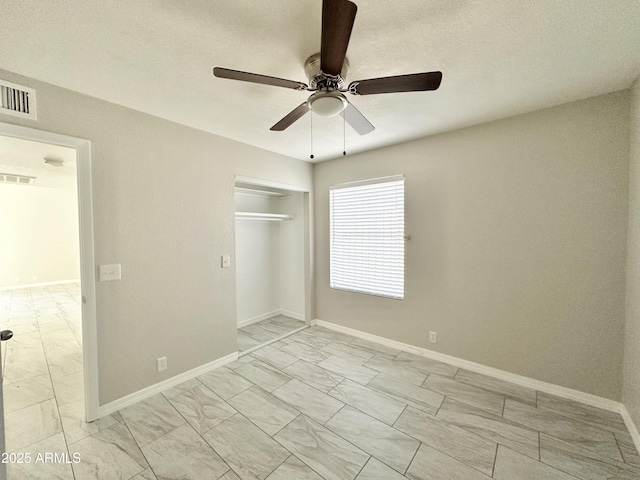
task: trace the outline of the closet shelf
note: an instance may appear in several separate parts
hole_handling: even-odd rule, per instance
[[[235,212],[236,219],[260,220],[277,221],[291,220],[294,218],[290,215],[284,214],[269,213],[247,212]]]
[[[262,196],[276,198],[280,199],[284,198],[288,198],[291,196],[290,194],[276,191],[248,188],[249,187],[235,187],[235,192],[238,193],[250,195]]]

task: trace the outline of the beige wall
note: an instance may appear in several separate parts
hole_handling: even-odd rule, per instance
[[[100,404],[104,404],[176,375],[212,361],[236,351],[235,269],[220,269],[220,254],[234,254],[234,174],[281,183],[312,186],[312,167],[307,163],[291,159],[66,90],[0,70],[0,78],[35,88],[38,96],[38,123],[0,115],[0,120],[87,139],[92,142],[95,241],[96,264],[122,263],[122,281],[97,283],[97,313]],[[168,356],[169,369],[158,374],[155,361],[160,356]]]
[[[279,250],[280,266],[280,308],[291,314],[295,314],[299,318],[305,316],[305,255],[304,251],[305,245],[305,227],[304,194],[300,192],[291,192],[290,197],[279,200],[280,204],[279,211],[292,215],[292,220],[279,222],[280,232]]]
[[[624,378],[623,401],[637,429],[640,429],[640,77],[634,84],[631,90],[631,138],[629,180],[629,223],[627,265],[626,326],[624,360]]]
[[[0,184],[0,223],[2,231],[0,240],[0,287],[14,287],[30,284],[76,280],[80,278],[77,193],[75,189],[70,190],[24,185]]]
[[[316,165],[314,172],[316,250],[316,318],[566,387],[617,400],[621,400],[627,216],[627,184],[629,149],[628,92],[619,92]],[[329,289],[328,189],[329,185],[395,174],[406,174],[406,232],[412,236],[406,245],[406,299],[399,301]],[[438,344],[428,343],[429,330],[438,332]]]

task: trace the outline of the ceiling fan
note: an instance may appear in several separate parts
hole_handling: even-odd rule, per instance
[[[353,81],[346,87],[346,78],[349,67],[346,53],[357,10],[356,4],[348,0],[323,0],[322,17],[321,51],[309,57],[305,63],[305,72],[309,80],[309,84],[280,78],[217,67],[212,70],[216,77],[315,92],[304,102],[271,127],[271,131],[283,131],[310,111],[322,116],[330,117],[339,114],[361,135],[369,134],[375,128],[347,99],[343,93],[348,92],[355,95],[365,95],[387,93],[436,90],[440,85],[443,73],[436,71]]]

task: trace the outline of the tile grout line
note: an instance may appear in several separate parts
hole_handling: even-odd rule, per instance
[[[360,474],[364,469],[369,462],[370,462],[373,457],[374,459],[373,455],[369,455],[369,457],[362,467],[360,469],[356,474],[354,478],[355,479],[357,479]],[[377,459],[376,459],[376,460],[380,461]],[[363,452],[366,453],[368,452]]]
[[[606,428],[602,428],[589,423],[582,420],[571,417],[561,412],[558,412],[554,410],[550,410],[539,406],[538,390],[534,390],[536,394],[536,405],[535,407],[519,399],[480,387],[474,385],[470,385],[494,394],[499,395],[504,397],[502,414],[502,418],[504,418],[504,413],[506,406],[506,400],[508,399],[533,408],[556,415],[560,416],[571,421],[599,430],[604,433],[614,433]],[[510,420],[529,429],[531,428],[514,420]],[[459,399],[458,401],[474,406],[468,402]],[[476,408],[485,409],[476,406]],[[467,385],[467,383],[461,382]]]
[[[340,402],[344,404],[327,420],[324,423],[316,422],[320,425],[344,441],[350,444],[360,451],[370,456],[370,458],[374,456],[373,455],[368,453],[367,451],[356,445],[352,442],[345,438],[341,435],[334,431],[329,427],[327,425],[339,412],[347,406],[348,406],[353,409],[362,414],[367,416],[373,420],[381,423],[388,427],[393,429],[397,432],[403,435],[405,435],[411,438],[413,438],[405,433],[400,431],[392,426],[390,426],[385,423],[358,409],[350,405],[345,402]],[[384,462],[378,458],[374,457],[375,458],[379,461],[393,470],[396,471],[394,468],[388,465]],[[414,457],[419,447],[419,446],[421,442],[419,440],[415,439],[418,443],[418,447],[414,453]],[[311,385],[306,384],[306,382],[302,382],[304,383],[311,388],[313,388],[316,390],[321,391]],[[307,417],[303,412],[299,413],[303,416]],[[296,408],[290,405],[285,401],[288,405],[297,410]],[[405,402],[404,402],[401,403],[405,403],[405,410],[407,405]],[[380,372],[377,372],[376,374],[376,378],[377,376]],[[340,383],[346,379],[344,378],[342,379]],[[330,371],[326,370],[330,373],[335,373]],[[314,347],[315,348],[319,350],[321,350],[321,349]],[[317,365],[319,368],[323,368]],[[290,422],[289,423],[293,422],[295,419]],[[280,430],[282,430],[286,427],[284,427]],[[369,459],[365,464],[368,463]],[[312,420],[311,417],[308,417]],[[365,386],[366,388],[366,385],[362,385]],[[324,394],[327,395],[327,393]],[[410,466],[410,461],[409,464]]]
[[[147,457],[136,439],[133,435],[127,422],[125,417],[118,411],[125,427],[126,428],[141,454],[145,460],[147,464],[149,469],[153,472],[154,476],[157,477],[156,473],[153,468]],[[132,478],[138,475],[146,470],[144,467],[142,471],[135,474],[130,478]],[[165,436],[171,432],[166,432],[168,433],[159,438],[158,439]],[[113,427],[108,427],[111,428]]]
[[[636,467],[632,464],[629,464],[627,461],[620,445],[620,442],[615,434],[614,433],[614,438],[622,459],[625,464],[640,469],[640,467]]]
[[[36,319],[38,327],[38,331],[43,352],[47,366],[48,373],[51,384],[55,402],[56,406],[56,410],[58,414],[58,419],[60,423],[60,429],[64,439],[67,450],[67,455],[69,452],[69,444],[67,440],[67,436],[65,432],[62,420],[62,416],[60,412],[60,407],[56,390],[53,384],[53,378],[49,361],[49,356],[46,351],[40,330],[39,316],[36,313]],[[30,297],[32,297],[30,289],[29,290]],[[74,477],[75,479],[75,473],[73,473]]]
[[[418,447],[414,453],[406,468],[402,474],[405,477],[414,460],[420,450],[420,447],[425,443],[418,440],[419,443]]]
[[[266,432],[250,418],[245,415],[240,411],[236,410],[236,414],[220,423],[224,423],[237,415],[239,415],[250,423],[257,428],[275,442],[282,448],[289,453],[289,456],[269,473],[267,477],[269,476],[283,464],[292,456],[296,455],[288,449],[283,445],[274,437],[282,430],[302,415],[304,415],[301,412],[293,419],[284,426],[273,435],[271,435]],[[222,456],[205,438],[201,436],[203,439],[216,453],[229,467],[231,471],[235,472],[231,466],[229,466]],[[213,427],[213,428],[204,433],[206,433],[216,428],[217,427]],[[253,385],[259,388],[262,388],[257,385]],[[297,411],[295,408],[291,407],[293,409]],[[242,393],[241,391],[238,395]],[[297,459],[301,461],[303,460]],[[266,392],[269,393],[271,392]]]
[[[324,478],[323,476],[312,467],[306,463],[303,459],[301,459],[283,445],[281,443],[277,438],[271,437],[276,443],[290,453],[290,456],[294,456],[297,459],[304,465],[306,466],[315,473],[322,478]],[[301,416],[305,416],[302,413],[295,418],[299,418]],[[290,422],[288,423],[292,423],[295,419]],[[272,471],[269,475],[271,475]]]
[[[429,447],[450,458],[456,462],[460,463],[476,471],[477,471],[486,476],[486,474],[480,470],[473,466],[459,459],[440,449],[433,445],[424,442],[420,440],[408,433],[402,432],[406,435],[412,438],[421,444],[424,444]],[[495,442],[491,441],[492,443],[496,443],[496,449],[498,444]],[[485,437],[479,437],[483,439]]]
[[[542,464],[541,457],[541,448],[542,450],[541,443],[541,432],[539,431],[537,432],[538,442],[538,462],[539,460]]]
[[[591,451],[587,448],[585,449],[592,455],[598,457],[598,458],[587,457],[597,462],[606,464],[610,466],[621,468],[613,462],[617,462],[618,464],[622,464],[626,467],[632,469],[632,471],[637,471],[636,473],[640,474],[640,467],[636,467],[628,464],[624,461],[624,458],[621,454],[622,460],[617,460],[604,454],[600,453],[596,451]],[[539,436],[543,434],[554,439],[571,444],[580,448],[581,446],[572,442],[562,439],[550,434],[542,432],[539,432]],[[541,460],[541,451],[542,449],[540,445],[540,462],[544,464],[560,470],[560,469]],[[576,454],[582,457],[586,457],[587,456],[582,454]],[[570,474],[574,476],[576,475]],[[565,450],[559,449],[565,451]]]
[[[266,346],[270,345],[295,334],[311,327],[303,322],[302,326],[293,328],[291,331],[284,334],[282,334],[253,347],[247,349],[239,352],[239,356],[244,356],[249,354]],[[239,329],[236,329],[245,335],[256,341],[260,341],[253,337],[248,333],[241,332],[243,327]],[[276,316],[265,319],[262,321],[267,321],[278,316],[277,314]],[[262,322],[257,322],[253,324],[247,326],[259,325]],[[270,332],[266,331],[269,333],[274,333]]]
[[[54,385],[53,377],[50,364],[49,357],[45,348],[44,343],[42,339],[42,335],[43,334],[39,333],[40,339],[42,346],[45,359],[49,373],[49,378],[51,382],[53,392],[59,419],[61,431],[67,447],[67,454],[69,451],[69,444],[62,420],[62,416],[60,412],[60,403],[58,399],[58,394]],[[38,331],[40,332],[40,324],[38,319]],[[56,303],[58,311],[59,309],[58,303]],[[75,472],[73,472],[73,473],[75,479]],[[73,471],[73,465],[71,470]]]
[[[571,473],[544,462],[538,462],[541,464],[546,467],[550,468],[555,471],[562,472],[562,473],[578,480],[587,480],[584,478],[578,477],[575,475]],[[517,453],[516,451],[510,448],[503,445],[500,445],[504,448]],[[532,457],[527,457],[530,458]]]
[[[278,442],[273,436],[266,432],[250,418],[245,415],[241,412],[232,406],[228,401],[243,393],[250,388],[256,387],[259,388],[269,395],[272,395],[272,392],[269,392],[249,379],[248,379],[240,374],[237,374],[244,378],[251,383],[252,383],[253,387],[250,387],[234,395],[228,399],[225,399],[221,397],[206,385],[202,385],[206,388],[213,393],[219,398],[220,398],[223,403],[227,405],[231,408],[236,412],[230,417],[219,423],[221,424],[229,420],[237,415],[239,415],[261,431],[270,438],[277,443],[289,453],[289,457],[282,462],[268,474],[270,475],[285,462],[289,458],[294,454],[285,447]],[[203,434],[195,430],[188,420],[181,412],[176,409],[176,410],[185,421],[187,425],[189,425],[210,448],[214,451],[229,468],[226,472],[231,471],[234,473],[236,473],[230,465],[226,461],[222,455],[216,450],[214,446],[209,443],[203,436]],[[298,418],[302,413],[292,406],[283,401],[288,406],[292,409],[299,413],[298,415],[279,430],[274,435],[278,433],[287,426]],[[206,433],[216,428],[217,427],[212,427],[212,428],[202,433]],[[169,399],[167,399],[163,396],[172,406],[175,410],[175,408]],[[274,396],[275,399],[281,400]],[[166,436],[169,432],[162,436]],[[194,387],[195,389],[200,387]]]
[[[496,443],[495,454],[494,452],[493,461],[491,472],[491,473],[490,477],[493,478],[495,473],[495,470],[497,462],[497,457],[498,449],[500,445],[499,443]]]
[[[60,412],[60,404],[57,395],[56,390],[53,384],[53,377],[49,363],[49,355],[44,347],[44,343],[42,340],[42,334],[40,334],[42,345],[46,360],[53,392],[56,402],[56,406],[58,413],[60,424],[68,455],[70,454],[70,447],[69,442],[67,438],[67,432],[65,431],[64,424],[62,421],[62,415]],[[76,479],[76,475],[75,470],[72,462],[71,466],[71,470],[74,480]],[[59,304],[54,301],[59,312],[60,309]],[[40,332],[40,327],[39,316],[38,316],[38,329]],[[53,300],[53,295],[51,295],[51,296]],[[84,410],[84,404],[83,406],[83,412]],[[84,363],[83,368],[84,370]],[[83,382],[84,385],[84,379]]]
[[[418,447],[414,453],[413,458],[417,452],[421,443],[423,442],[413,437],[407,433],[403,432],[392,425],[389,425],[379,420],[365,412],[362,411],[345,403],[345,405],[338,410],[323,426],[336,435],[345,441],[349,443],[358,449],[369,455],[387,466],[392,470],[397,471],[392,467],[379,458],[375,457],[374,455],[369,453],[361,447],[358,446],[330,428],[325,425],[332,419],[344,408],[348,406],[359,413],[368,417],[374,421],[376,421],[394,430],[398,433],[406,436],[418,442]],[[410,464],[411,462],[408,463],[407,469]],[[405,409],[409,406],[406,404]],[[398,418],[402,415],[400,414]]]
[[[609,429],[594,425],[583,420],[574,418],[569,416],[565,412],[560,412],[543,407],[533,407],[544,412],[559,416],[571,421],[576,422],[584,426],[599,430],[604,433],[609,433],[617,440],[615,436],[615,432]],[[628,429],[627,431],[625,427],[625,432],[628,433]],[[619,429],[618,431],[622,433]]]
[[[508,396],[501,393],[488,390],[484,388],[475,386],[476,385],[470,385],[483,390],[492,393],[499,395],[502,397],[503,397],[502,413],[504,414],[504,410],[506,402],[506,400]],[[494,456],[493,460],[492,471],[492,476],[494,471],[497,459],[497,454],[498,446],[501,444],[497,442],[492,441],[494,440],[488,440],[496,444]],[[453,457],[452,457],[446,453],[434,447],[432,447],[429,445],[430,447],[435,449],[459,462],[461,461],[457,459],[456,459]],[[436,416],[440,408],[446,399],[447,397],[447,395],[443,395],[443,400],[440,406],[436,412]],[[480,438],[486,439],[485,438],[485,437],[480,436],[466,429],[463,429],[469,433],[471,433]],[[476,468],[471,466],[472,465],[465,464],[465,462],[460,462],[468,466],[477,470]],[[422,442],[414,437],[411,438],[413,438],[419,442],[420,444],[424,442]],[[540,456],[540,450],[538,447],[538,456]],[[411,437],[412,436],[407,434],[404,432],[400,432],[403,433]],[[366,415],[368,415],[364,412],[360,412],[362,413]],[[527,427],[524,425],[522,425],[522,427]],[[538,431],[538,435],[539,437],[539,433]],[[466,382],[465,385],[467,385]],[[465,382],[460,382],[463,383]],[[537,390],[536,393],[537,395]],[[439,392],[434,392],[437,393]],[[462,402],[465,403],[467,402]],[[405,409],[407,408],[406,406]],[[507,448],[509,447],[504,447]],[[555,467],[550,467],[553,468]]]

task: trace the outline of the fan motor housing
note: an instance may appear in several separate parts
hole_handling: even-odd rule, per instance
[[[342,69],[340,75],[330,75],[321,71],[320,64],[320,53],[318,52],[310,56],[305,62],[305,66],[304,66],[306,75],[309,80],[309,86],[311,90],[344,90],[346,87],[346,79],[349,69],[349,63],[347,58],[345,57]]]

